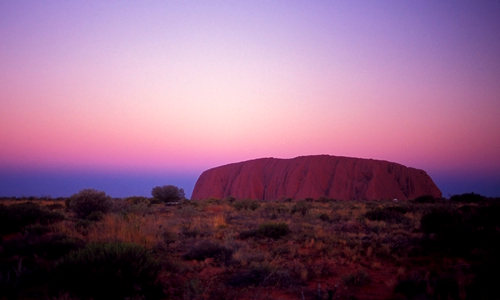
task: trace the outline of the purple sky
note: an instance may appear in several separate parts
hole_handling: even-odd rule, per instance
[[[88,187],[104,190],[112,196],[149,195],[153,186],[177,184],[190,195],[196,180],[203,170],[223,164],[263,157],[290,158],[303,155],[326,154],[388,160],[427,171],[445,195],[470,192],[500,197],[500,1],[130,1],[0,1],[0,196],[43,195],[66,196]]]

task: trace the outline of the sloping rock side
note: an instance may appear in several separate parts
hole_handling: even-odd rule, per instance
[[[389,199],[407,200],[426,195],[441,197],[442,193],[425,171],[386,161],[323,155],[316,156],[303,156],[291,159],[264,158],[230,164],[210,169],[202,173],[196,183],[191,199],[195,200],[213,197],[222,199],[227,196],[232,196],[238,199],[251,199],[274,200],[282,198],[300,199],[325,197],[342,200],[366,200]]]

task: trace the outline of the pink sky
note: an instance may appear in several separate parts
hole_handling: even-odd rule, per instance
[[[218,165],[261,157],[291,158],[302,155],[323,154],[383,159],[426,170],[431,176],[488,175],[500,177],[500,5],[497,1],[468,2],[328,1],[154,1],[146,3],[127,1],[49,1],[1,1],[0,6],[0,169],[19,172],[29,170],[186,173],[195,174]]]

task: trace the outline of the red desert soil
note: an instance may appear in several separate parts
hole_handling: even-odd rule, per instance
[[[353,296],[357,299],[364,300],[383,300],[390,299],[394,296],[393,291],[397,278],[398,267],[385,265],[376,270],[363,269],[370,275],[371,282],[361,287],[348,288],[343,285],[342,280],[342,276],[357,271],[356,267],[353,265],[338,269],[338,275],[308,282],[307,286],[301,287],[295,292],[285,290],[272,287],[266,288],[253,288],[249,290],[237,299],[242,300],[268,299],[271,300],[291,300],[302,299],[301,290],[304,294],[304,299],[311,299],[317,295],[318,291],[318,284],[321,284],[322,295],[323,299],[327,298],[327,288],[334,289],[335,285],[339,285],[334,295],[333,299],[339,299],[334,296],[342,298],[348,298],[348,296]]]
[[[327,288],[332,289],[337,285],[337,288],[333,299],[346,299],[353,296],[357,299],[364,300],[382,300],[394,298],[393,289],[397,282],[398,272],[398,267],[385,263],[375,268],[370,268],[370,262],[366,260],[354,263],[345,258],[341,258],[336,260],[336,267],[334,267],[335,275],[315,280],[308,281],[306,286],[296,286],[288,288],[266,287],[256,287],[240,288],[234,293],[237,295],[236,299],[243,300],[253,300],[257,299],[264,300],[283,300],[302,299],[302,294],[304,294],[304,299],[315,299],[318,294],[318,285],[321,285],[322,300],[327,298]],[[187,263],[193,266],[197,265],[202,269],[197,273],[197,277],[202,280],[210,281],[220,276],[223,277],[224,269],[220,267],[213,267],[213,259],[207,259],[201,262],[192,261]],[[360,287],[346,287],[343,281],[343,277],[356,272],[362,270],[368,274],[370,278],[370,282]],[[270,246],[262,245],[263,251]],[[308,248],[302,248],[301,251],[308,252]]]

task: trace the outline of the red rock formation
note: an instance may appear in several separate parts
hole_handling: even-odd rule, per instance
[[[191,199],[223,198],[227,196],[232,196],[238,199],[254,199],[273,200],[283,198],[303,199],[324,197],[342,200],[357,200],[394,199],[405,200],[427,195],[438,197],[442,196],[441,192],[425,171],[408,167],[395,163],[378,160],[321,155],[317,156],[305,156],[289,159],[265,158],[230,164],[210,169],[202,173],[196,184]]]

